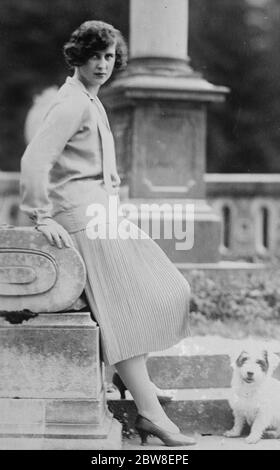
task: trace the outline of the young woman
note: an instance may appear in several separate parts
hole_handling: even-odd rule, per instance
[[[74,245],[83,257],[87,271],[86,295],[93,315],[100,328],[104,364],[114,364],[123,382],[133,396],[139,413],[135,425],[144,444],[149,434],[157,436],[168,446],[190,445],[195,443],[192,438],[182,435],[176,425],[168,418],[160,404],[155,389],[148,375],[145,358],[148,352],[167,349],[188,335],[188,311],[190,291],[188,283],[154,241],[149,238],[95,238],[89,237],[86,227],[90,219],[87,210],[91,204],[98,203],[107,210],[110,198],[117,195],[120,182],[116,167],[114,143],[105,110],[97,96],[100,88],[110,77],[114,69],[119,69],[124,66],[126,59],[126,45],[120,32],[110,25],[99,21],[87,21],[74,31],[64,48],[65,59],[74,72],[61,87],[42,124],[23,155],[21,167],[21,208],[26,212],[49,241],[59,247]],[[134,225],[134,230],[141,231]]]

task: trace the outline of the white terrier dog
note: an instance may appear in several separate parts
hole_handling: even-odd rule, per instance
[[[233,411],[234,417],[234,424],[233,428],[225,433],[225,437],[236,437],[241,435],[245,423],[247,422],[251,428],[250,435],[245,439],[247,443],[253,444],[257,442],[262,438],[264,431],[271,430],[272,437],[280,437],[280,381],[270,377],[279,363],[280,359],[277,355],[266,350],[257,350],[256,346],[252,346],[240,353],[233,365],[233,372],[231,394],[229,401]]]

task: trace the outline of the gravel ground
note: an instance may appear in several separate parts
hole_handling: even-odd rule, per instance
[[[197,440],[197,444],[198,445],[178,448],[172,448],[164,446],[161,441],[156,438],[149,437],[148,441],[149,445],[143,446],[139,445],[140,439],[138,436],[128,440],[126,438],[123,442],[123,450],[141,450],[147,452],[150,450],[169,450],[173,449],[204,450],[280,450],[280,439],[263,439],[256,444],[246,444],[244,438],[227,438],[220,436],[195,436]]]

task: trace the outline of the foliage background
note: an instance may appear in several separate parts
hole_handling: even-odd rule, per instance
[[[270,269],[251,271],[241,271],[237,274],[230,270],[219,273],[206,273],[205,271],[193,270],[187,273],[186,277],[191,286],[190,321],[192,334],[206,335],[213,334],[234,338],[243,338],[248,335],[279,339],[280,329],[279,319],[280,315],[279,268],[270,266]]]
[[[211,172],[280,172],[280,68],[280,0],[190,0],[190,29],[189,48],[192,66],[213,83],[230,87],[231,92],[224,105],[212,105],[209,114],[207,170]],[[102,19],[112,23],[123,31],[124,35],[128,40],[129,0],[17,0],[0,0],[0,52],[1,62],[0,99],[0,169],[8,171],[18,170],[20,158],[25,146],[23,131],[26,114],[31,105],[34,94],[49,86],[62,84],[68,72],[63,60],[61,50],[70,33],[82,22],[88,19]]]

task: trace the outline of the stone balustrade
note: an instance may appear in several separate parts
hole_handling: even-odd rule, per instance
[[[205,178],[207,194],[207,200],[221,217],[223,227],[221,245],[222,259],[231,259],[244,258],[249,259],[259,256],[271,256],[280,254],[280,208],[279,204],[280,194],[280,174],[206,174]],[[28,225],[29,221],[19,210],[19,172],[0,172],[0,224]]]
[[[280,193],[280,174],[206,174],[205,177],[207,192],[207,198],[209,203],[221,216],[223,229],[222,229],[221,252],[223,259],[229,259],[262,257],[271,257],[280,254],[280,237],[279,233],[280,221],[280,209],[279,205]]]

